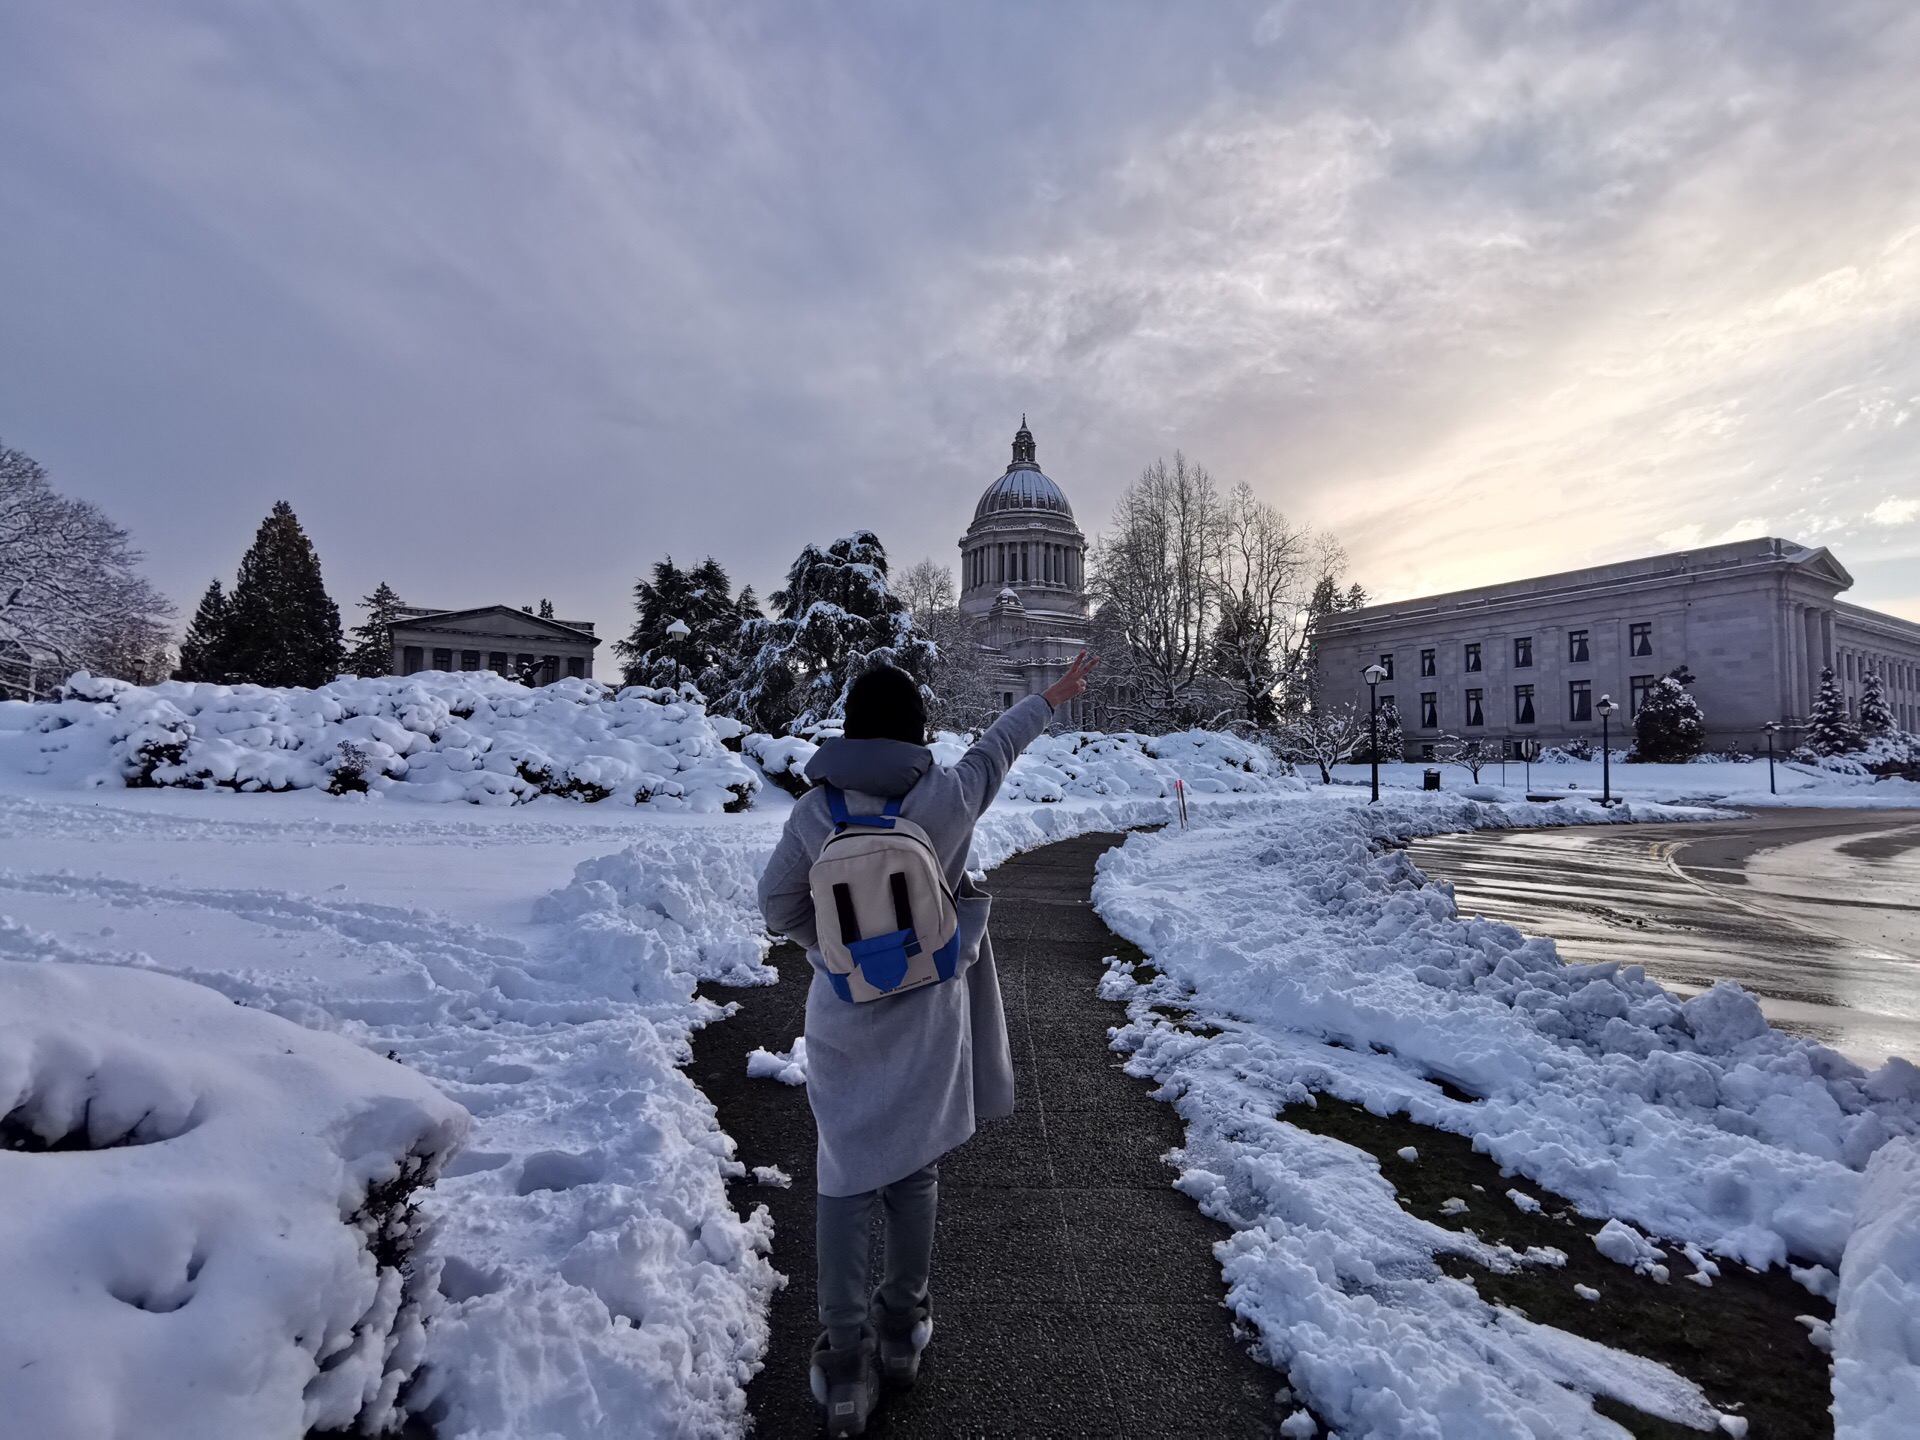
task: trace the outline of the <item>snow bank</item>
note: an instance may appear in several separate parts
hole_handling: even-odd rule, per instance
[[[1126,733],[1073,732],[1040,736],[1012,765],[1001,792],[1002,801],[1052,804],[1071,798],[1171,798],[1175,780],[1184,781],[1189,794],[1265,793],[1305,788],[1262,747],[1226,733],[1194,730],[1157,737]],[[797,794],[808,788],[802,773],[819,746],[809,739],[755,734],[745,737],[742,748],[772,781]],[[953,765],[964,755],[972,736],[938,731],[929,745],[939,765]]]
[[[509,806],[549,794],[587,802],[608,799],[702,812],[745,809],[760,784],[758,776],[722,743],[739,729],[736,723],[708,718],[701,703],[672,690],[634,687],[618,691],[587,680],[567,680],[533,690],[492,674],[429,672],[406,677],[344,678],[313,690],[165,682],[148,688],[76,674],[60,701],[0,706],[0,731],[18,731],[0,746],[0,767],[66,785],[121,785],[280,791],[314,788]]]
[[[1129,1002],[1130,1021],[1116,1036],[1133,1072],[1160,1080],[1188,1125],[1179,1185],[1238,1233],[1219,1248],[1234,1308],[1260,1327],[1267,1352],[1334,1426],[1375,1436],[1540,1433],[1529,1417],[1549,1417],[1555,1435],[1615,1434],[1583,1398],[1601,1392],[1685,1424],[1715,1423],[1696,1390],[1654,1365],[1594,1348],[1606,1363],[1491,1307],[1434,1267],[1432,1256],[1485,1245],[1405,1215],[1372,1157],[1274,1118],[1317,1091],[1467,1136],[1501,1165],[1572,1198],[1586,1214],[1628,1218],[1649,1232],[1761,1266],[1799,1257],[1835,1265],[1849,1242],[1868,1160],[1892,1137],[1920,1131],[1920,1106],[1903,1061],[1870,1076],[1835,1052],[1770,1030],[1751,996],[1726,984],[1682,1004],[1633,967],[1564,965],[1550,942],[1456,912],[1448,887],[1428,884],[1392,841],[1445,829],[1662,817],[1659,807],[1503,806],[1397,797],[1379,806],[1303,804],[1270,816],[1137,837],[1102,859],[1094,903],[1115,930],[1144,948],[1160,973],[1144,981],[1117,966],[1104,991]],[[1202,1036],[1155,1008],[1189,1011],[1220,1033]],[[1526,1263],[1527,1257],[1479,1253],[1482,1264]]]
[[[1904,1137],[1882,1147],[1868,1167],[1858,1209],[1858,1226],[1849,1239],[1841,1266],[1838,1310],[1832,1327],[1835,1429],[1838,1440],[1898,1440],[1913,1433],[1915,1416],[1920,1413],[1920,1145]]]
[[[118,1435],[245,1440],[361,1425],[369,1434],[395,1420],[395,1401],[421,1361],[438,1262],[411,1252],[418,1230],[409,1194],[432,1181],[467,1132],[468,1116],[421,1077],[337,1036],[314,1033],[181,980],[137,969],[0,960],[0,1295],[0,1410],[11,1433],[48,1440]]]

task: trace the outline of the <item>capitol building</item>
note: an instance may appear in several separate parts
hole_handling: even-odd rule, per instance
[[[982,493],[971,524],[961,540],[961,611],[972,623],[989,660],[990,681],[1003,709],[1026,695],[1040,693],[1062,676],[1088,639],[1089,619],[1085,580],[1086,540],[1060,487],[1039,468],[1034,440],[1023,415],[1007,470]],[[1074,701],[1065,720],[1077,724],[1080,701]]]

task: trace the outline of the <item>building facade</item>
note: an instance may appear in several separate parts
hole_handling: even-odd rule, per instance
[[[1378,686],[1381,701],[1394,700],[1412,759],[1431,758],[1441,736],[1497,739],[1510,754],[1529,739],[1548,747],[1602,736],[1598,700],[1609,695],[1620,707],[1610,725],[1623,744],[1630,737],[1633,718],[1657,681],[1682,664],[1697,678],[1690,688],[1704,711],[1710,750],[1764,749],[1766,723],[1783,723],[1791,746],[1807,722],[1824,668],[1831,666],[1855,714],[1869,673],[1879,674],[1889,708],[1904,729],[1920,728],[1920,624],[1838,601],[1853,579],[1829,550],[1767,537],[1355,610],[1322,621],[1314,654],[1323,697],[1368,705],[1364,669],[1377,662],[1390,673]]]
[[[960,541],[960,609],[973,622],[989,658],[995,699],[1004,708],[1026,695],[1040,693],[1062,676],[1088,639],[1088,607],[1085,585],[1085,541],[1062,489],[1038,467],[1035,441],[1023,418],[1013,442],[1010,466],[982,493],[970,526]]]
[[[450,611],[405,606],[392,629],[392,674],[405,675],[426,671],[489,671],[533,685],[549,684],[561,678],[593,678],[594,651],[599,643],[591,622],[552,620],[505,605]]]

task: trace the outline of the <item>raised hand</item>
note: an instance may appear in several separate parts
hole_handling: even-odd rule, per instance
[[[1075,659],[1065,675],[1041,694],[1055,708],[1083,693],[1087,687],[1087,676],[1098,663],[1098,657],[1083,650]]]

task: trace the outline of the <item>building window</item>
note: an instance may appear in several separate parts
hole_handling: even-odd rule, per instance
[[[1533,742],[1523,739],[1515,738],[1510,741],[1510,758],[1523,761],[1528,759],[1528,745]]]
[[[1582,629],[1569,631],[1568,635],[1570,663],[1584,663],[1590,661],[1589,644],[1589,631]]]
[[[1590,722],[1592,718],[1592,703],[1591,682],[1586,680],[1569,681],[1569,694],[1568,717],[1570,722]]]
[[[541,668],[542,684],[552,684],[558,680],[560,673],[558,657],[553,655],[546,655],[541,657]]]
[[[1464,669],[1468,672],[1478,672],[1482,670],[1481,655],[1481,645],[1477,643],[1469,643],[1464,646]]]
[[[1436,653],[1434,649],[1429,648],[1421,650],[1420,655],[1421,668],[1420,673],[1422,677],[1432,677],[1436,675]]]
[[[504,675],[507,670],[507,656],[505,652],[489,652],[488,659],[488,668],[496,673]]]
[[[1484,725],[1483,704],[1483,690],[1475,688],[1465,691],[1465,726],[1476,727]]]
[[[481,668],[480,659],[480,652],[476,650],[462,650],[460,658],[461,670],[467,672],[477,671]]]
[[[403,650],[402,673],[408,675],[420,672],[424,667],[424,658],[422,646],[405,646]]]
[[[567,658],[566,665],[567,674],[569,678],[585,678],[585,662],[583,657],[574,656]]]
[[[1629,654],[1635,657],[1653,655],[1652,628],[1651,622],[1636,622],[1629,625],[1630,641]]]
[[[449,648],[435,648],[433,652],[433,668],[437,671],[451,671],[453,667],[453,651]]]
[[[1530,684],[1515,685],[1514,699],[1515,723],[1529,725],[1536,723],[1534,699],[1534,686]]]
[[[1439,725],[1437,713],[1437,692],[1423,692],[1420,697],[1421,711],[1420,727],[1427,729],[1437,729]]]
[[[1629,720],[1635,719],[1650,697],[1657,683],[1657,677],[1652,675],[1637,675],[1630,678],[1630,695]]]
[[[1531,636],[1515,637],[1513,642],[1514,664],[1516,668],[1530,668],[1533,663],[1533,651]]]
[[[1435,759],[1436,748],[1433,743],[1423,743],[1420,747],[1420,756],[1423,761],[1431,761]]]
[[[1010,709],[1014,702],[1013,692],[1003,692],[1003,709]]]
[[[1392,653],[1379,655],[1379,664],[1385,673],[1382,679],[1389,680],[1394,679],[1394,661]]]

